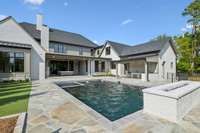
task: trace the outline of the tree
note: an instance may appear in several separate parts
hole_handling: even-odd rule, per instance
[[[177,66],[177,70],[183,72],[191,72],[193,68],[192,67],[191,65],[192,61],[191,63],[192,57],[192,48],[191,44],[192,40],[191,35],[192,37],[191,33],[188,33],[188,32],[183,35],[185,36],[181,36],[175,37],[174,38],[176,42],[176,48],[178,53]]]
[[[152,41],[158,40],[162,40],[168,38],[166,39],[170,38],[171,38],[171,37],[165,34],[161,34],[163,35],[160,35],[152,39]]]
[[[191,54],[192,52],[192,57],[191,62],[192,60],[191,66],[192,74],[194,69],[199,71],[200,70],[199,66],[200,68],[200,63],[199,59],[200,60],[199,56],[200,42],[200,24],[199,26],[200,20],[200,0],[195,0],[186,8],[185,8],[184,12],[181,14],[184,16],[188,16],[190,17],[188,21],[188,23],[191,23],[192,25],[192,34],[191,39],[192,37],[191,45],[192,49]]]

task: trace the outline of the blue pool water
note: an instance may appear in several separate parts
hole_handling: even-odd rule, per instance
[[[80,82],[84,84],[84,86],[79,86],[67,88],[67,83],[57,84],[72,95],[80,100],[92,108],[106,117],[110,120],[113,121],[123,117],[127,115],[142,109],[143,107],[143,96],[141,92],[140,87],[126,85],[124,84],[115,83],[111,82],[103,81],[97,80],[99,81]]]

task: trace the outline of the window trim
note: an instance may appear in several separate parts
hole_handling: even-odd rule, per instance
[[[111,62],[111,69],[116,69],[116,66],[117,64],[113,62]],[[114,66],[114,67],[113,68],[113,66]]]
[[[111,47],[109,46],[110,47],[106,47],[106,48],[105,51],[106,49],[105,53],[106,55],[110,55],[111,53]],[[109,50],[109,51],[108,52],[108,50]]]
[[[2,65],[2,69],[0,73],[25,73],[25,52],[16,52],[4,51],[0,51],[0,53],[3,53],[7,56],[4,58],[7,58],[7,60],[1,60],[8,63],[7,64],[5,63],[2,64]],[[20,64],[21,64],[23,68],[19,67],[19,70],[16,70],[17,67],[15,66],[19,65],[19,62],[18,63],[16,62],[20,60],[23,62],[20,62]],[[9,65],[7,66],[8,68],[6,71],[5,66],[3,66],[4,65]],[[17,56],[17,54],[21,54],[21,56]]]

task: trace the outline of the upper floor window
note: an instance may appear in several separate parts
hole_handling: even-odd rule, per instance
[[[79,55],[83,55],[83,48],[80,48],[79,53]]]
[[[106,47],[106,55],[110,55],[110,47]]]
[[[91,56],[94,56],[94,49],[91,49]]]
[[[100,53],[99,49],[98,51],[97,49],[97,55],[101,54]]]
[[[54,43],[50,43],[49,46],[49,51],[52,52],[61,53],[65,53],[65,48],[64,44]]]

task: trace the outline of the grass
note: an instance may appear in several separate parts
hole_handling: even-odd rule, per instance
[[[22,112],[26,112],[28,107],[28,101],[31,89],[31,83],[29,82],[19,82],[15,81],[17,82],[12,82],[0,83],[0,117],[3,116],[14,114]]]

